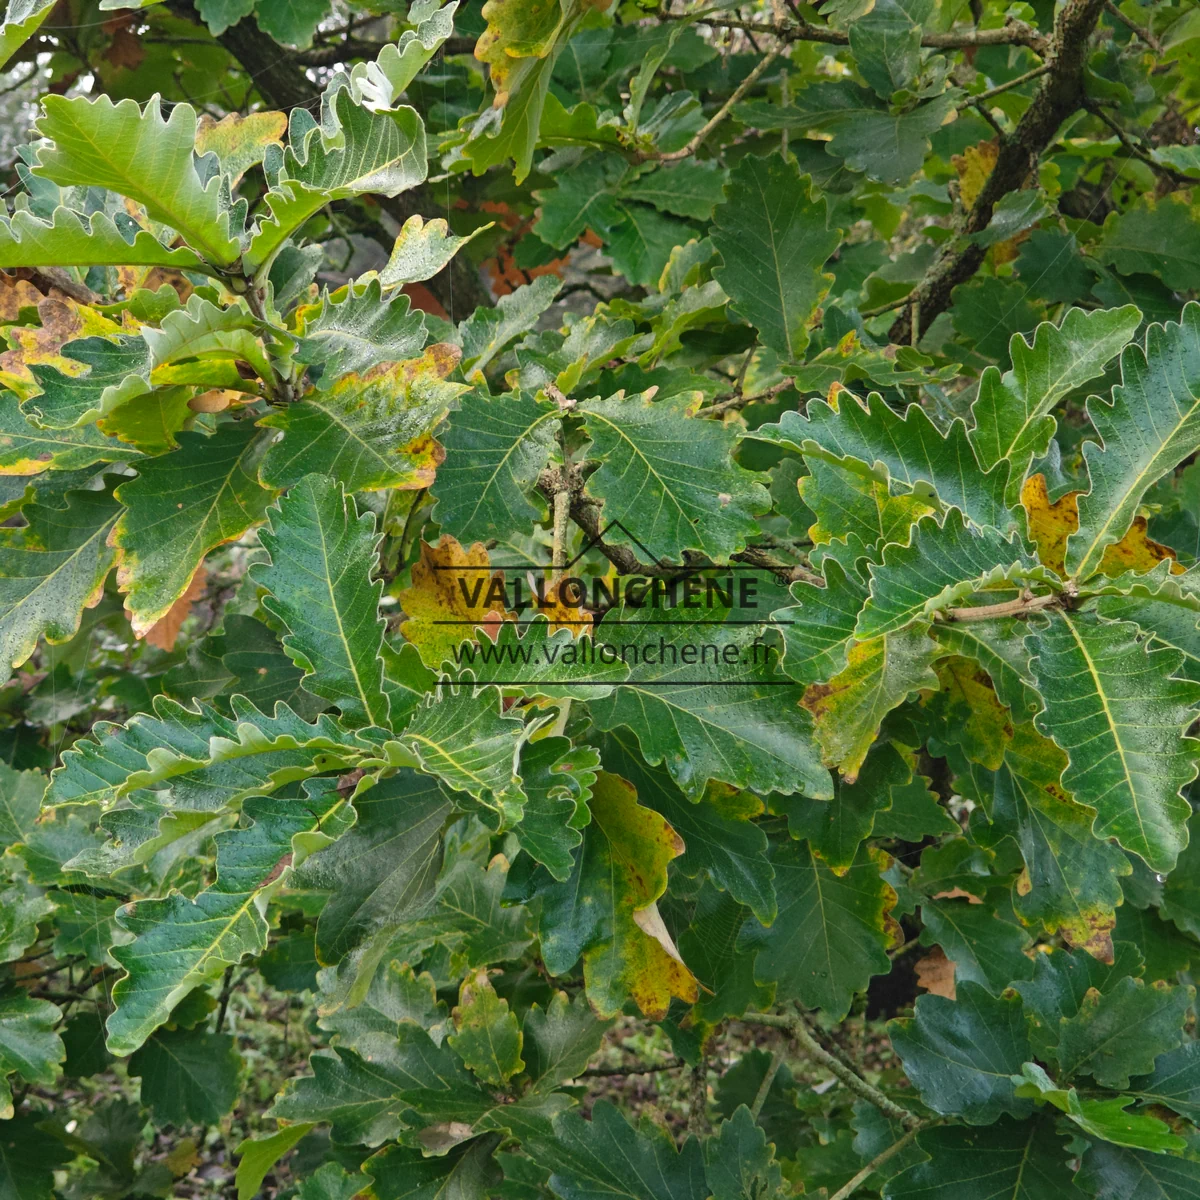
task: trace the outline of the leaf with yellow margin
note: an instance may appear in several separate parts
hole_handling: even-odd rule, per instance
[[[91,336],[105,336],[122,332],[122,327],[101,313],[68,297],[46,297],[37,306],[41,325],[13,327],[8,331],[13,348],[0,355],[0,384],[13,390],[23,401],[35,395],[42,389],[29,368],[33,364],[53,366],[67,376],[79,376],[87,370],[86,364],[63,355],[61,350],[69,342]]]
[[[200,116],[196,129],[195,148],[198,155],[215,153],[220,161],[222,172],[230,177],[230,185],[234,187],[246,170],[262,161],[269,145],[282,145],[288,118],[285,112],[263,111],[243,116],[237,113],[229,113],[218,121],[205,114]]]
[[[926,708],[942,722],[936,729],[938,739],[958,745],[970,761],[979,763],[991,770],[997,770],[1003,761],[1005,749],[1013,735],[1013,724],[1009,710],[1001,703],[988,674],[974,660],[954,655],[939,662],[935,669],[942,688],[926,700]]]
[[[846,667],[826,683],[811,684],[800,703],[813,715],[816,736],[826,765],[839,768],[847,782],[854,782],[885,716],[915,691],[938,688],[938,680],[931,668],[940,648],[928,637],[928,625],[913,625],[890,634],[854,643],[849,649]]]
[[[1021,499],[1027,515],[1029,537],[1037,544],[1039,559],[1065,578],[1065,558],[1067,538],[1078,530],[1078,491],[1070,492],[1050,504],[1044,475],[1029,476],[1022,488]],[[1107,546],[1100,561],[1100,572],[1114,578],[1128,571],[1145,573],[1165,560],[1171,560],[1170,573],[1183,574],[1186,568],[1177,562],[1174,549],[1148,538],[1146,517],[1134,516],[1130,527],[1119,541]]]
[[[692,1003],[699,996],[696,981],[680,957],[655,905],[666,889],[668,864],[685,851],[682,839],[659,813],[639,804],[634,786],[620,776],[600,771],[591,795],[592,822],[584,832],[582,845],[574,851],[574,867],[568,879],[541,887],[542,908],[541,937],[543,958],[552,974],[566,973],[582,955],[588,998],[599,1015],[617,1015],[630,997],[646,1015],[657,1020],[665,1015],[673,995]]]

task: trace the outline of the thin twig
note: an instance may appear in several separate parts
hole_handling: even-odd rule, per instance
[[[728,411],[738,410],[750,404],[770,399],[782,392],[795,386],[795,380],[788,378],[760,392],[748,396],[735,393],[719,402],[701,410],[698,415],[706,417],[719,416]]]
[[[1027,615],[1054,606],[1062,600],[1056,593],[1041,596],[1023,597],[1015,600],[984,606],[949,608],[940,614],[944,619],[959,622],[975,622]]]
[[[743,1022],[788,1030],[808,1055],[832,1073],[851,1090],[877,1107],[887,1116],[899,1122],[907,1129],[918,1127],[922,1120],[915,1114],[897,1104],[836,1057],[817,1041],[803,1017],[796,1015],[746,1012],[742,1018]]]
[[[860,316],[865,319],[869,319],[886,313],[902,307],[908,303],[908,293],[906,295],[898,299],[883,305],[870,309],[860,311]]]
[[[1162,43],[1147,29],[1139,25],[1123,13],[1112,0],[1106,0],[1105,11],[1128,28],[1156,53],[1160,55],[1163,51]]]
[[[587,1068],[577,1078],[625,1076],[629,1075],[648,1074],[677,1069],[685,1064],[682,1058],[676,1057],[660,1064],[639,1063],[628,1067],[601,1067]]]
[[[1179,186],[1193,186],[1197,181],[1155,160],[1150,153],[1138,145],[1114,119],[1109,116],[1099,104],[1089,100],[1084,105],[1088,112],[1103,122],[1115,135],[1123,146],[1129,153],[1149,167],[1157,176],[1167,179]]]
[[[772,1055],[771,1059],[751,1106],[750,1112],[753,1120],[757,1122],[780,1067],[783,1062],[783,1053],[777,1049]]]
[[[222,1031],[233,987],[233,977],[234,965],[230,963],[224,974],[223,983],[219,999],[219,1004],[214,1032],[218,1034]]]
[[[715,29],[731,29],[773,36],[787,42],[811,42],[842,46],[849,46],[849,35],[845,31],[813,25],[802,19],[794,21],[752,21],[718,14],[721,10],[714,10],[710,13],[673,13],[660,6],[657,16],[662,20],[688,20],[706,24]],[[1025,46],[1042,56],[1048,48],[1048,38],[1023,21],[1011,19],[1002,27],[997,29],[922,34],[921,47],[939,49],[961,49],[1013,45]]]
[[[959,107],[960,110],[972,104],[976,104],[985,101],[1048,73],[1051,68],[1050,64],[1044,64],[1026,72],[1015,78],[976,95],[968,97]]]
[[[645,156],[663,162],[680,161],[694,156],[709,134],[722,123],[734,105],[739,102],[758,81],[779,55],[780,50],[775,50],[762,58],[756,66],[717,112],[682,149],[668,153],[652,153]]]
[[[883,1151],[867,1164],[851,1179],[829,1198],[831,1200],[848,1200],[853,1194],[877,1169],[910,1144],[918,1132],[928,1123],[919,1121],[894,1143]]]
[[[702,1138],[709,1130],[707,1115],[707,1084],[708,1056],[702,1054],[698,1063],[691,1068],[689,1096],[688,1133]]]

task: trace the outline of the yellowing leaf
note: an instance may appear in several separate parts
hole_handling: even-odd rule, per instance
[[[408,619],[400,627],[401,634],[416,647],[426,665],[436,669],[446,660],[453,661],[453,652],[463,641],[473,639],[480,628],[494,639],[502,621],[515,619],[515,614],[507,611],[503,572],[490,572],[489,556],[482,543],[477,542],[465,549],[450,534],[443,534],[436,546],[421,543],[419,560],[411,568],[411,586],[399,593],[398,598]]]
[[[222,170],[230,176],[231,185],[235,185],[248,168],[262,161],[269,145],[280,145],[287,128],[287,113],[266,111],[243,116],[237,113],[229,113],[218,121],[205,114],[200,117],[196,130],[195,147],[197,154],[215,153],[220,161]]]
[[[959,191],[963,207],[968,210],[973,206],[996,163],[999,152],[998,141],[990,140],[966,148],[962,155],[954,155],[951,160],[959,179]]]

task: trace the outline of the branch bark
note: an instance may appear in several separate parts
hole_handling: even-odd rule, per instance
[[[1085,105],[1083,74],[1089,39],[1105,7],[1105,0],[1068,0],[1058,17],[1047,60],[1048,70],[1041,85],[1013,132],[1001,137],[997,162],[961,226],[963,236],[981,232],[989,223],[997,203],[1005,194],[1020,189],[1036,170],[1040,158],[1065,120]],[[888,332],[891,343],[905,345],[915,342],[949,305],[952,288],[972,277],[985,258],[986,247],[958,238],[949,243],[908,298],[907,304]]]

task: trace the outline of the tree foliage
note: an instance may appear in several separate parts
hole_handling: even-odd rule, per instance
[[[240,0],[12,3],[0,43],[27,120],[0,225],[0,1200],[183,1195],[728,1200],[786,1196],[1102,1198],[1200,1195],[1200,1070],[1191,964],[1199,961],[1200,453],[1200,19],[1187,0],[1013,4],[894,0],[699,5],[688,0],[430,0],[374,4]],[[620,1045],[669,1050],[684,1081],[658,1111],[595,1082],[648,1066],[594,1067]],[[254,1030],[282,1015],[284,1078]]]

